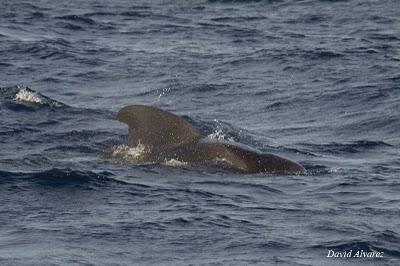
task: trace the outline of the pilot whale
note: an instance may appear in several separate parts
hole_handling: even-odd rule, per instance
[[[119,121],[127,124],[129,128],[128,137],[128,145],[131,147],[144,146],[148,152],[144,155],[143,161],[154,163],[162,163],[172,160],[182,162],[191,166],[197,166],[212,165],[239,172],[246,173],[296,174],[303,174],[307,171],[300,164],[272,154],[263,154],[235,144],[208,140],[201,135],[200,131],[195,128],[188,122],[182,118],[174,114],[155,107],[140,105],[131,105],[123,108],[118,112],[117,117]]]

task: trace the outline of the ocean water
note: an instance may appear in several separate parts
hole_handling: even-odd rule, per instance
[[[351,0],[345,1],[323,0],[208,1],[202,0],[178,1],[97,1],[3,0],[0,6],[0,265],[400,265],[400,5],[398,1]],[[118,162],[102,156],[105,150],[126,144],[127,127],[116,120],[116,112],[127,104],[142,104],[156,106],[184,116],[208,137],[242,143],[260,151],[280,155],[301,163],[308,171],[307,175],[244,175],[216,169],[192,169],[160,165],[136,165]],[[383,252],[383,258],[327,258],[329,250],[337,252]]]

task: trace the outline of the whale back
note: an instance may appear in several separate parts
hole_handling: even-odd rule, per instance
[[[175,160],[192,165],[214,165],[244,173],[264,173],[287,174],[301,174],[307,172],[300,164],[272,154],[262,154],[258,152],[239,145],[228,143],[209,141],[202,139],[199,131],[181,117],[154,107],[138,105],[133,105],[122,108],[117,115],[117,119],[122,122],[126,123],[129,127],[128,144],[132,147],[136,147],[140,144],[144,145],[147,151],[144,161],[163,163]]]
[[[305,169],[297,163],[276,155],[270,154],[262,154],[244,147],[238,146],[233,144],[213,142],[204,142],[201,141],[188,144],[167,152],[168,153],[162,155],[169,159],[175,159],[192,164],[215,164],[225,168],[244,173],[264,173],[287,174],[296,174],[305,173]]]
[[[226,145],[226,147],[230,152],[232,159],[235,163],[234,166],[241,165],[236,162],[240,162],[246,166],[243,170],[243,167],[239,169],[247,173],[262,173],[285,174],[301,174],[307,172],[301,165],[297,163],[282,157],[272,154],[263,154],[232,145]]]
[[[129,128],[128,142],[129,146],[137,146],[141,144],[155,152],[174,148],[200,139],[201,135],[199,131],[186,121],[177,115],[171,113],[154,107],[138,105],[133,105],[122,108],[117,115],[117,119],[122,122],[127,124]]]

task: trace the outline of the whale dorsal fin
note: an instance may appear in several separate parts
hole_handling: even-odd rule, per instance
[[[171,113],[154,107],[138,105],[131,105],[123,108],[118,112],[117,117],[118,120],[125,123],[129,126],[129,131],[128,142],[129,146],[136,146],[140,143],[151,149],[158,151],[176,147],[200,139],[201,135],[199,131],[186,121],[177,115]]]

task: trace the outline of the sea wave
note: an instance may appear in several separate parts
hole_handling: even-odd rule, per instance
[[[55,19],[70,21],[86,24],[90,25],[94,25],[97,23],[94,20],[89,18],[85,16],[75,15],[67,15],[63,16],[55,17]]]
[[[0,171],[0,182],[4,184],[8,183],[23,182],[28,182],[32,185],[33,184],[44,186],[55,187],[74,187],[91,188],[91,186],[102,186],[108,183],[125,183],[123,182],[112,178],[113,176],[112,172],[104,171],[97,172],[91,171],[87,171],[75,170],[67,168],[51,168],[53,169],[37,172],[16,172]]]
[[[336,142],[324,144],[302,143],[301,145],[311,149],[311,151],[315,152],[317,151],[325,153],[338,154],[349,154],[360,153],[372,150],[375,150],[383,148],[393,147],[392,145],[383,141],[360,140],[355,142],[347,143],[336,143]]]

